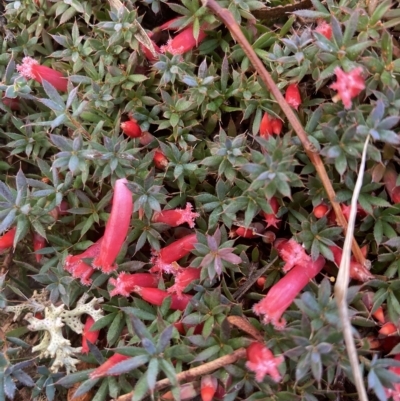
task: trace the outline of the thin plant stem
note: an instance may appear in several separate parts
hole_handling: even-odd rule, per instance
[[[351,202],[351,206],[347,232],[343,248],[343,252],[338,275],[335,287],[335,298],[338,305],[339,313],[343,328],[343,333],[347,351],[352,369],[355,383],[360,401],[368,401],[368,398],[359,364],[359,360],[353,336],[350,317],[348,312],[347,297],[350,274],[351,240],[353,235],[357,210],[357,203],[362,185],[365,167],[367,149],[369,140],[369,134],[364,145],[360,167]]]
[[[336,195],[326,170],[317,150],[309,140],[307,134],[292,109],[286,101],[279,89],[259,58],[242,32],[240,27],[235,20],[230,11],[219,6],[215,0],[202,0],[203,6],[208,7],[226,26],[229,30],[232,36],[239,44],[245,53],[265,84],[277,101],[300,140],[305,150],[307,155],[314,166],[320,178],[335,213],[338,223],[343,229],[346,234],[347,231],[347,222],[344,216],[339,203],[335,199]],[[365,259],[356,241],[352,237],[352,250],[357,261],[365,266]]]

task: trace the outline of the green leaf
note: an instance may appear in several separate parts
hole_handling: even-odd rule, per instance
[[[110,346],[114,345],[118,340],[124,327],[125,327],[125,317],[123,313],[119,311],[116,315],[107,332],[107,341]]]
[[[139,355],[132,358],[127,359],[118,363],[112,367],[107,371],[107,375],[111,375],[115,376],[127,373],[132,371],[147,363],[149,360],[149,356],[147,355]]]

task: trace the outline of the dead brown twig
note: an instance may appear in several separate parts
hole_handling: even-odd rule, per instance
[[[188,370],[177,374],[175,379],[179,382],[186,382],[210,373],[224,366],[234,363],[239,359],[244,358],[246,354],[246,348],[241,348],[231,353],[233,354],[226,355],[215,360],[201,365],[197,367]],[[162,379],[155,384],[154,391],[158,391],[167,387],[171,385],[170,379]],[[133,391],[129,393],[119,397],[114,401],[130,401],[133,395]]]
[[[220,7],[215,0],[202,0],[203,6],[207,7],[224,23],[231,33],[232,37],[237,41],[245,53],[267,87],[275,98],[302,143],[306,153],[310,160],[313,164],[321,180],[335,213],[338,223],[346,234],[347,228],[347,221],[342,212],[340,205],[335,199],[336,195],[328,175],[321,159],[315,148],[309,140],[307,134],[293,111],[284,98],[271,76],[265,68],[263,64],[254,51],[244,35],[229,10]],[[357,261],[363,265],[365,264],[365,259],[357,243],[353,236],[352,243],[352,250]]]

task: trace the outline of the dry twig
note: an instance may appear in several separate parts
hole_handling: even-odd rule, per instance
[[[241,348],[231,353],[233,354],[226,355],[215,360],[201,365],[197,367],[188,370],[177,374],[176,377],[177,381],[182,382],[186,382],[210,373],[224,366],[235,363],[239,359],[244,358],[246,354],[246,348]],[[155,384],[154,391],[158,391],[167,387],[171,385],[170,379],[162,379]],[[133,391],[129,393],[119,397],[114,401],[130,401],[133,395]]]
[[[350,273],[351,243],[353,235],[357,210],[357,201],[362,186],[362,182],[364,174],[367,149],[369,140],[369,135],[365,142],[358,176],[351,201],[351,207],[347,231],[337,281],[335,285],[335,298],[338,305],[339,312],[343,328],[343,333],[347,351],[349,358],[356,386],[360,401],[368,401],[368,399],[362,375],[359,366],[358,356],[353,336],[350,317],[348,311],[347,300],[347,296]]]

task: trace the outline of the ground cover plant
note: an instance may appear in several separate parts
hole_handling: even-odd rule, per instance
[[[91,1],[12,0],[4,3],[1,20],[0,85],[0,244],[2,267],[0,278],[0,399],[30,400],[139,400],[143,399],[262,400],[400,400],[400,255],[400,183],[399,172],[400,46],[398,41],[400,17],[397,1],[318,0],[291,2],[285,0],[191,1],[129,0]],[[344,299],[348,321],[341,319],[334,286],[351,243],[352,257],[348,264],[350,282]],[[359,177],[362,185],[352,214],[356,217],[353,234],[350,203]],[[354,353],[344,339],[347,322],[353,325]],[[364,146],[366,148],[365,174],[359,174]],[[344,247],[349,220],[349,245]]]

